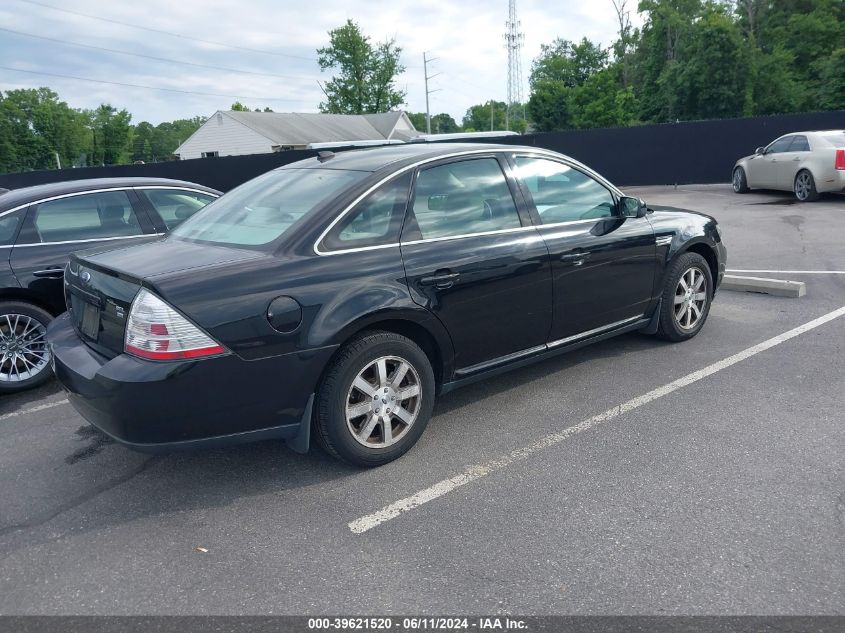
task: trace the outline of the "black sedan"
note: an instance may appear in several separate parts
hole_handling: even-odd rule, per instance
[[[399,457],[419,439],[430,417],[435,395],[496,373],[622,333],[640,330],[675,342],[691,338],[701,330],[724,270],[726,254],[715,219],[692,212],[651,210],[639,199],[627,197],[595,172],[563,155],[538,149],[509,146],[412,144],[334,154],[328,153],[271,171],[226,194],[157,242],[74,256],[64,277],[69,312],[52,323],[48,331],[56,373],[76,409],[94,425],[129,447],[147,451],[281,438],[297,451],[307,451],[312,437],[330,453],[352,464],[375,466]]]
[[[218,191],[188,182],[157,178],[105,178],[60,182],[15,189],[0,195],[0,379],[0,394],[38,386],[49,378],[49,355],[44,337],[49,320],[65,310],[62,277],[71,252],[100,244],[117,245],[155,239],[176,226],[208,203],[221,195]]]

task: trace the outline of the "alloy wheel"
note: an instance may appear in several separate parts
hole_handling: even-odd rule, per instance
[[[811,180],[811,176],[807,171],[801,173],[796,177],[795,186],[795,194],[798,199],[802,201],[806,200],[810,195],[812,185]]]
[[[5,314],[0,317],[0,382],[13,383],[19,383],[34,377],[46,368],[50,360],[50,355],[46,341],[46,328],[41,322],[30,316],[19,314]]]
[[[733,187],[734,191],[738,193],[741,189],[742,185],[742,177],[740,169],[735,169],[733,176]]]
[[[703,316],[708,292],[706,278],[702,270],[696,267],[691,267],[682,274],[676,287],[674,298],[674,308],[673,312],[676,323],[684,330],[694,329]]]
[[[383,356],[369,363],[360,371],[352,383],[346,398],[346,412],[347,428],[357,442],[369,448],[384,448],[392,445],[402,439],[417,419],[421,403],[421,387],[419,375],[414,367],[406,360],[397,356]]]

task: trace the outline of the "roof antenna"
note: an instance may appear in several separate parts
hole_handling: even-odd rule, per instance
[[[318,161],[322,163],[327,161],[334,157],[335,153],[331,151],[326,150],[322,151],[319,151],[317,157],[318,155]]]

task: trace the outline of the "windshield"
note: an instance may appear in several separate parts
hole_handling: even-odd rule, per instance
[[[333,197],[345,188],[365,177],[367,172],[320,169],[286,169],[269,172],[238,187],[207,206],[172,231],[171,235],[181,239],[209,242],[239,246],[258,246],[267,244],[279,238],[298,220],[322,203]]]

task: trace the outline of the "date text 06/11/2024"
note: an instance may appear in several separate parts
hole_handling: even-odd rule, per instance
[[[466,617],[405,617],[400,620],[387,617],[323,617],[323,618],[308,618],[308,629],[313,630],[460,630],[476,629],[481,630],[528,630],[527,621],[506,617],[479,617],[470,619]]]

